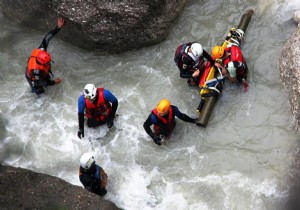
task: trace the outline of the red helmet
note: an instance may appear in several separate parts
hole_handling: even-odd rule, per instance
[[[40,64],[45,65],[49,63],[50,63],[51,59],[51,57],[49,53],[45,51],[40,51],[37,56],[37,60]]]

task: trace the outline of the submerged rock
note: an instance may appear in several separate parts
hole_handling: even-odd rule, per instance
[[[119,210],[119,208],[113,203],[102,198],[95,194],[90,193],[81,187],[73,185],[59,178],[44,174],[32,172],[30,170],[0,165],[0,187],[1,191],[0,196],[0,209],[53,209],[69,210],[82,209],[94,210],[98,209],[107,210]]]
[[[3,15],[14,22],[39,30],[46,33],[55,26],[57,17],[61,16],[67,20],[67,23],[63,30],[58,35],[64,40],[82,48],[90,50],[96,50],[101,52],[118,53],[147,46],[158,43],[164,40],[173,24],[182,11],[187,0],[129,0],[131,1],[117,0],[113,1],[107,0],[92,0],[86,1],[64,0],[50,0],[48,1],[36,0],[16,1],[4,0],[0,0]]]

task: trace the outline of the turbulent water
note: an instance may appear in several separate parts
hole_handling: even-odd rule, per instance
[[[55,76],[64,78],[61,85],[48,88],[42,98],[32,94],[24,77],[24,71],[28,57],[34,47],[38,47],[46,33],[35,31],[10,22],[1,15],[0,47],[1,81],[0,160],[3,164],[26,168],[56,176],[76,185],[81,185],[78,178],[79,159],[82,153],[89,151],[95,152],[97,162],[105,169],[109,177],[106,199],[115,202],[119,207],[130,210],[139,209],[147,210],[156,209],[246,210],[279,209],[287,198],[288,183],[287,176],[297,148],[298,133],[294,129],[293,121],[287,96],[280,80],[277,62],[283,45],[297,26],[292,20],[293,12],[300,9],[300,3],[295,0],[255,0],[251,1],[241,0],[211,1],[190,0],[166,40],[160,44],[120,55],[104,56],[82,50],[60,40],[56,37],[51,41],[48,50],[52,55],[54,62],[52,69]],[[187,87],[186,80],[179,78],[179,73],[173,61],[174,52],[179,44],[190,41],[199,41],[208,52],[215,44],[221,44],[230,28],[237,25],[241,16],[248,9],[254,9],[254,14],[247,30],[242,49],[246,58],[250,72],[249,76],[250,92],[244,93],[240,87],[226,83],[225,88],[214,109],[206,129],[178,120],[176,129],[170,141],[158,148],[143,129],[143,123],[160,99],[167,98],[183,112],[193,117],[197,117],[196,108],[200,100],[198,88]],[[118,117],[115,122],[115,127],[109,130],[106,126],[94,129],[85,128],[85,139],[78,139],[77,100],[87,82],[105,87],[115,94],[119,100]]]

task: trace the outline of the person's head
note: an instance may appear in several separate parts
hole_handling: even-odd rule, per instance
[[[215,59],[220,59],[224,56],[225,52],[225,51],[222,46],[215,46],[212,50],[212,58]]]
[[[93,153],[92,153],[89,152],[85,153],[81,156],[80,161],[80,165],[83,169],[88,170],[95,166],[95,159]]]
[[[84,88],[84,97],[89,100],[92,101],[94,100],[97,94],[97,90],[95,86],[96,85],[91,84],[87,84]]]
[[[197,43],[193,43],[190,48],[188,54],[191,56],[194,61],[198,61],[200,56],[202,56],[203,52],[203,48],[202,48],[201,44]]]
[[[43,64],[41,65],[46,65],[50,64],[51,58],[50,54],[48,52],[41,50],[37,55],[36,60],[37,58],[38,63]]]
[[[168,112],[170,108],[171,104],[170,106],[170,101],[166,99],[163,99],[157,104],[156,109],[157,111],[160,116],[166,116],[164,115],[168,114]]]

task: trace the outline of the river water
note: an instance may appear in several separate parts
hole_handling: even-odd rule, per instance
[[[299,134],[295,131],[287,95],[281,83],[277,63],[283,45],[297,26],[291,19],[295,10],[300,9],[300,2],[295,0],[286,1],[278,0],[241,0],[211,1],[190,0],[185,9],[165,41],[157,45],[119,55],[105,56],[82,50],[60,40],[56,37],[51,41],[48,50],[52,55],[54,62],[52,69],[55,75],[64,79],[61,85],[48,88],[43,96],[39,98],[30,92],[29,86],[24,78],[24,70],[28,56],[33,48],[38,46],[45,34],[10,22],[1,15],[0,49],[1,79],[0,160],[3,164],[25,168],[59,177],[75,185],[81,185],[78,178],[79,159],[82,153],[89,151],[95,152],[97,162],[105,169],[109,177],[106,199],[114,202],[121,208],[133,210],[137,209],[208,210],[247,210],[280,209],[286,199],[289,186],[287,177],[298,145]],[[226,34],[230,28],[237,25],[241,16],[248,9],[254,9],[254,14],[247,30],[242,49],[250,70],[249,79],[250,89],[245,94],[240,87],[226,83],[225,88],[214,109],[206,129],[178,120],[176,129],[170,141],[159,147],[152,142],[143,129],[143,123],[159,100],[166,97],[183,112],[196,118],[196,108],[200,100],[198,88],[189,87],[184,79],[179,78],[179,73],[173,61],[174,52],[179,44],[190,41],[199,41],[207,51],[224,40]],[[110,130],[105,126],[95,129],[86,128],[84,140],[78,139],[77,100],[87,82],[105,87],[115,94],[119,100],[118,118],[115,123],[115,127]]]

